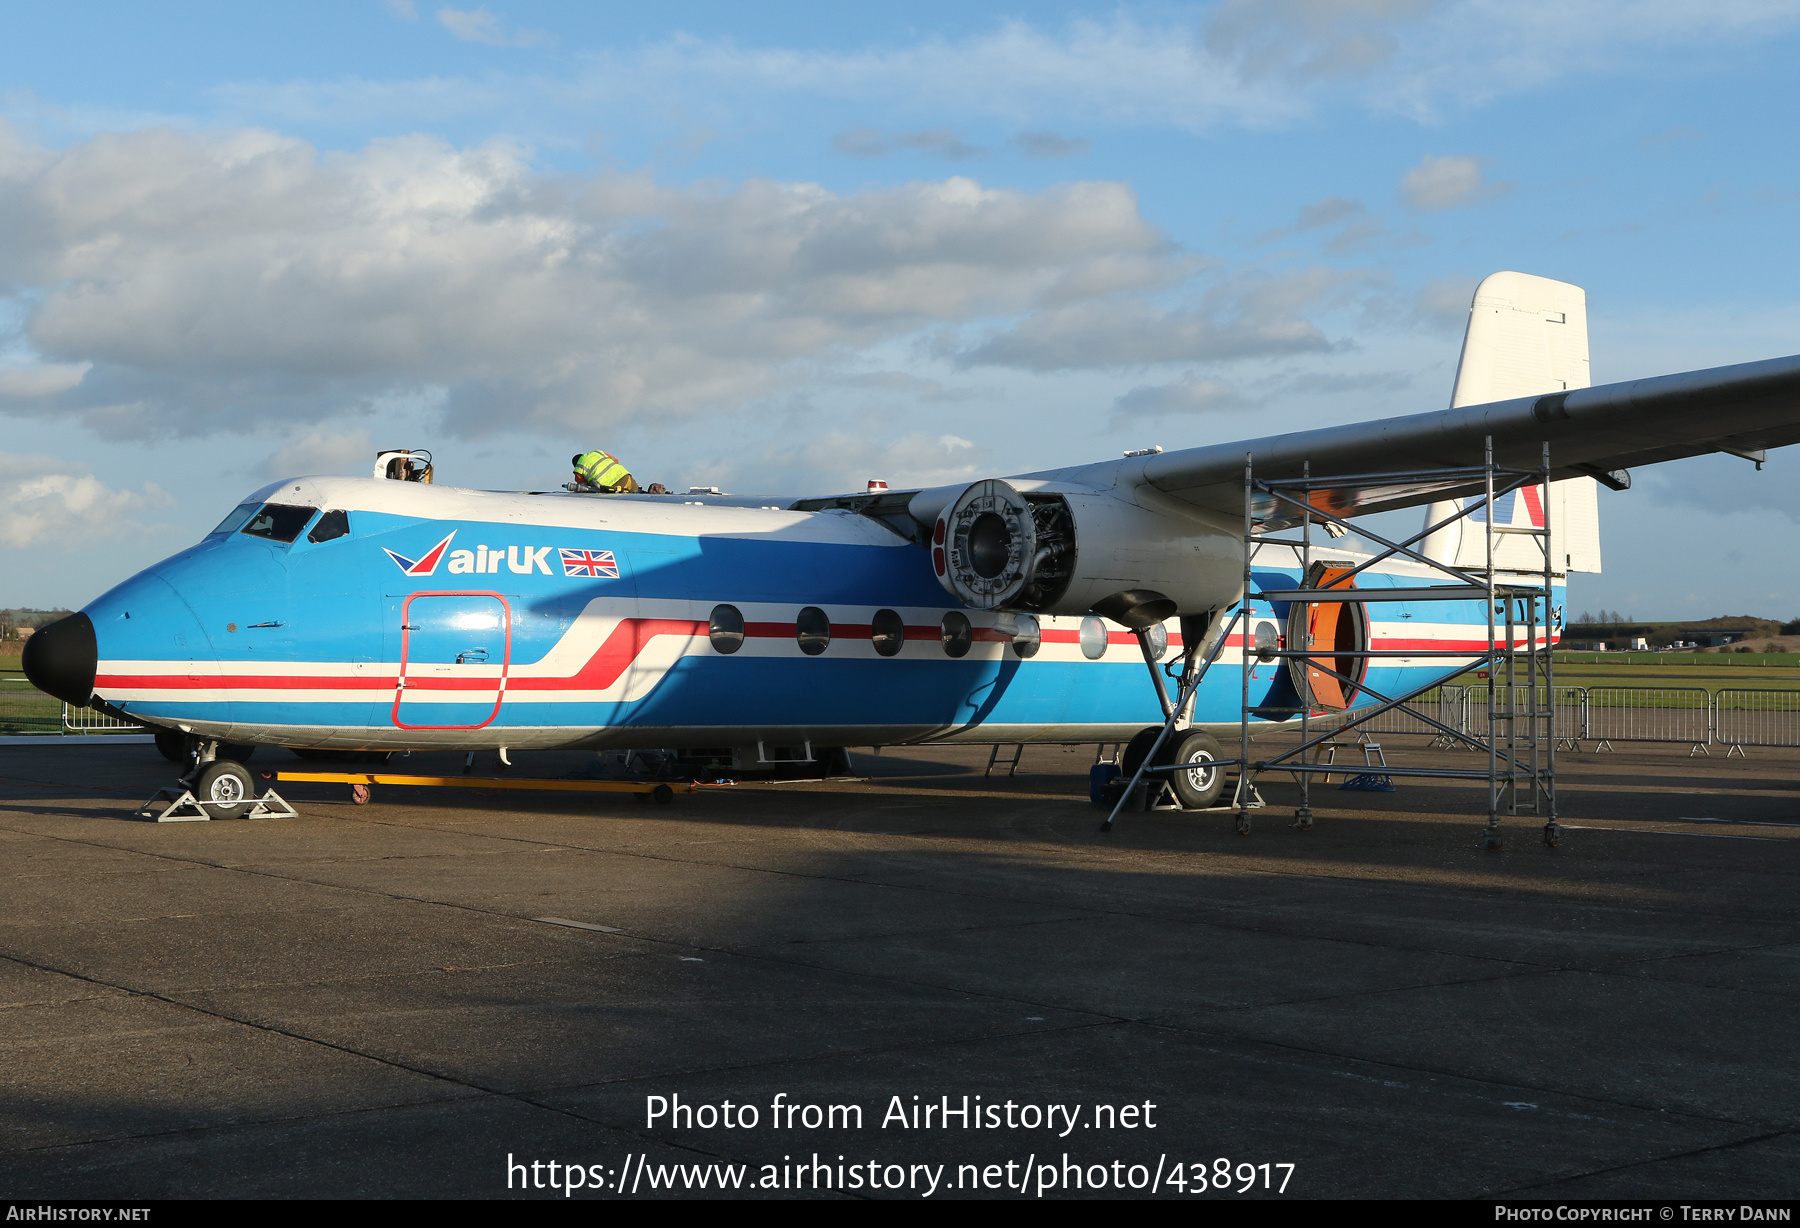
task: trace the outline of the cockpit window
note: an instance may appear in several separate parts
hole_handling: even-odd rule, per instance
[[[314,543],[321,543],[348,535],[350,531],[347,511],[334,509],[325,511],[307,535],[307,541]]]
[[[230,533],[239,529],[257,509],[260,505],[252,502],[240,505],[235,508],[212,530],[212,534]]]
[[[284,543],[291,543],[306,526],[316,512],[317,508],[268,503],[257,509],[241,529],[242,533]]]

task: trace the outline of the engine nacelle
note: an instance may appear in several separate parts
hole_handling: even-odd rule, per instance
[[[970,608],[994,609],[1017,604],[1031,577],[1036,565],[1036,526],[1029,503],[1021,493],[1004,481],[989,478],[966,487],[938,516],[932,534],[933,568],[944,587]]]
[[[1167,507],[1148,507],[1100,492],[1020,491],[1004,480],[985,479],[963,489],[939,511],[932,532],[933,567],[944,588],[970,608],[1015,610],[1053,614],[1085,614],[1110,597],[1129,592],[1140,598],[1167,597],[1181,614],[1198,614],[1236,603],[1242,590],[1242,530],[1175,501],[1158,499]]]

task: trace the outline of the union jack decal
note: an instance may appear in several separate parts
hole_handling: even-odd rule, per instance
[[[562,548],[560,554],[565,576],[569,577],[580,576],[599,578],[618,578],[619,573],[613,552]]]

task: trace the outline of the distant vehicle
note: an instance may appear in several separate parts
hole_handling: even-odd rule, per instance
[[[404,480],[409,466],[384,465],[373,478],[303,477],[276,481],[244,498],[203,541],[145,570],[29,640],[23,664],[33,682],[53,695],[191,737],[204,765],[199,791],[249,787],[247,770],[216,755],[221,743],[367,751],[659,747],[744,766],[827,759],[838,747],[929,742],[1118,742],[1164,720],[1162,688],[1145,685],[1144,659],[1217,644],[1234,610],[1248,609],[1248,631],[1220,648],[1227,666],[1289,643],[1333,647],[1342,683],[1295,660],[1250,660],[1251,700],[1271,728],[1304,709],[1367,706],[1364,683],[1395,694],[1463,671],[1469,659],[1352,656],[1363,651],[1487,647],[1483,602],[1270,605],[1255,592],[1324,584],[1369,556],[1331,546],[1307,577],[1293,548],[1263,547],[1249,592],[1242,562],[1246,454],[1260,476],[1342,479],[1319,497],[1344,516],[1453,501],[1479,493],[1466,483],[1398,488],[1378,481],[1384,470],[1480,465],[1489,436],[1499,464],[1535,468],[1548,440],[1558,481],[1517,491],[1495,511],[1502,523],[1527,529],[1555,511],[1558,607],[1568,570],[1599,570],[1595,481],[1624,490],[1630,467],[1720,450],[1759,459],[1764,448],[1800,441],[1800,356],[1589,388],[1584,293],[1567,283],[1501,272],[1477,290],[1449,410],[1162,452],[934,488],[801,497],[489,492]],[[1238,725],[1241,673],[1215,669],[1196,699],[1178,761],[1219,758],[1210,733]],[[1425,565],[1391,561],[1356,578],[1362,588],[1419,586]],[[1515,534],[1503,566],[1543,576],[1539,539]],[[1477,545],[1449,533],[1424,542],[1428,557],[1467,561]],[[1217,773],[1194,772],[1195,788],[1217,790]]]

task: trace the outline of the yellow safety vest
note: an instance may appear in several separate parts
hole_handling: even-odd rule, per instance
[[[585,453],[576,458],[574,471],[585,483],[600,489],[607,489],[625,485],[634,485],[629,470],[615,458],[606,452],[597,450]]]

